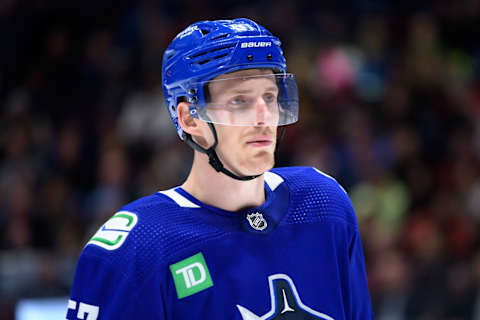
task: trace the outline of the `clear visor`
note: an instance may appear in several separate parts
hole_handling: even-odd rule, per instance
[[[237,126],[276,126],[292,124],[298,120],[298,90],[294,74],[263,74],[254,76],[234,77],[227,77],[196,84],[197,88],[203,88],[206,95],[204,105],[199,104],[195,106],[198,118],[207,122],[218,124]]]

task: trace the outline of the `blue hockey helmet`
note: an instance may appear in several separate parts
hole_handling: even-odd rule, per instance
[[[282,79],[276,78],[279,89],[279,100],[280,118],[284,120],[278,125],[293,123],[298,119],[298,94],[294,75],[286,74],[286,63],[281,46],[280,40],[263,27],[253,21],[243,18],[231,20],[203,21],[191,25],[177,35],[166,50],[163,57],[162,72],[162,86],[164,93],[167,107],[180,138],[184,140],[184,134],[178,122],[176,109],[179,102],[186,99],[190,106],[190,114],[198,118],[207,104],[204,89],[207,82],[220,75],[246,69],[271,69],[276,76],[285,75]],[[205,116],[207,123],[209,118]]]

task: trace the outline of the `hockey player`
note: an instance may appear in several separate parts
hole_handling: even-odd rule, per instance
[[[180,186],[151,195],[124,206],[103,225],[87,244],[80,258],[68,307],[67,319],[249,319],[373,319],[367,285],[362,249],[355,214],[347,195],[334,179],[313,168],[295,167],[273,169],[277,140],[277,127],[297,122],[298,112],[298,94],[294,75],[288,73],[279,40],[263,27],[247,19],[196,22],[175,37],[163,56],[162,82],[168,108],[180,138],[195,150],[193,164],[187,180]]]

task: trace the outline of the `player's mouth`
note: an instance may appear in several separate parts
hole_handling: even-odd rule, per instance
[[[273,141],[272,137],[270,136],[257,136],[247,141],[247,145],[254,147],[264,147],[272,145]]]

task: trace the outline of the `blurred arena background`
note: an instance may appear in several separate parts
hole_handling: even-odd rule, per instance
[[[366,256],[369,285],[377,320],[424,319],[480,319],[480,170],[480,0],[378,1],[369,0],[303,1],[275,0],[265,1],[177,0],[101,1],[0,0],[0,319],[45,319],[25,315],[25,304],[46,314],[49,305],[66,303],[80,250],[95,230],[125,202],[183,182],[193,153],[179,140],[164,107],[161,85],[161,59],[168,42],[187,25],[198,20],[240,17],[252,18],[267,27],[282,40],[290,71],[296,73],[301,95],[300,123],[288,127],[278,165],[312,165],[333,176],[347,189],[356,208]],[[56,300],[33,300],[41,298],[61,298]]]

